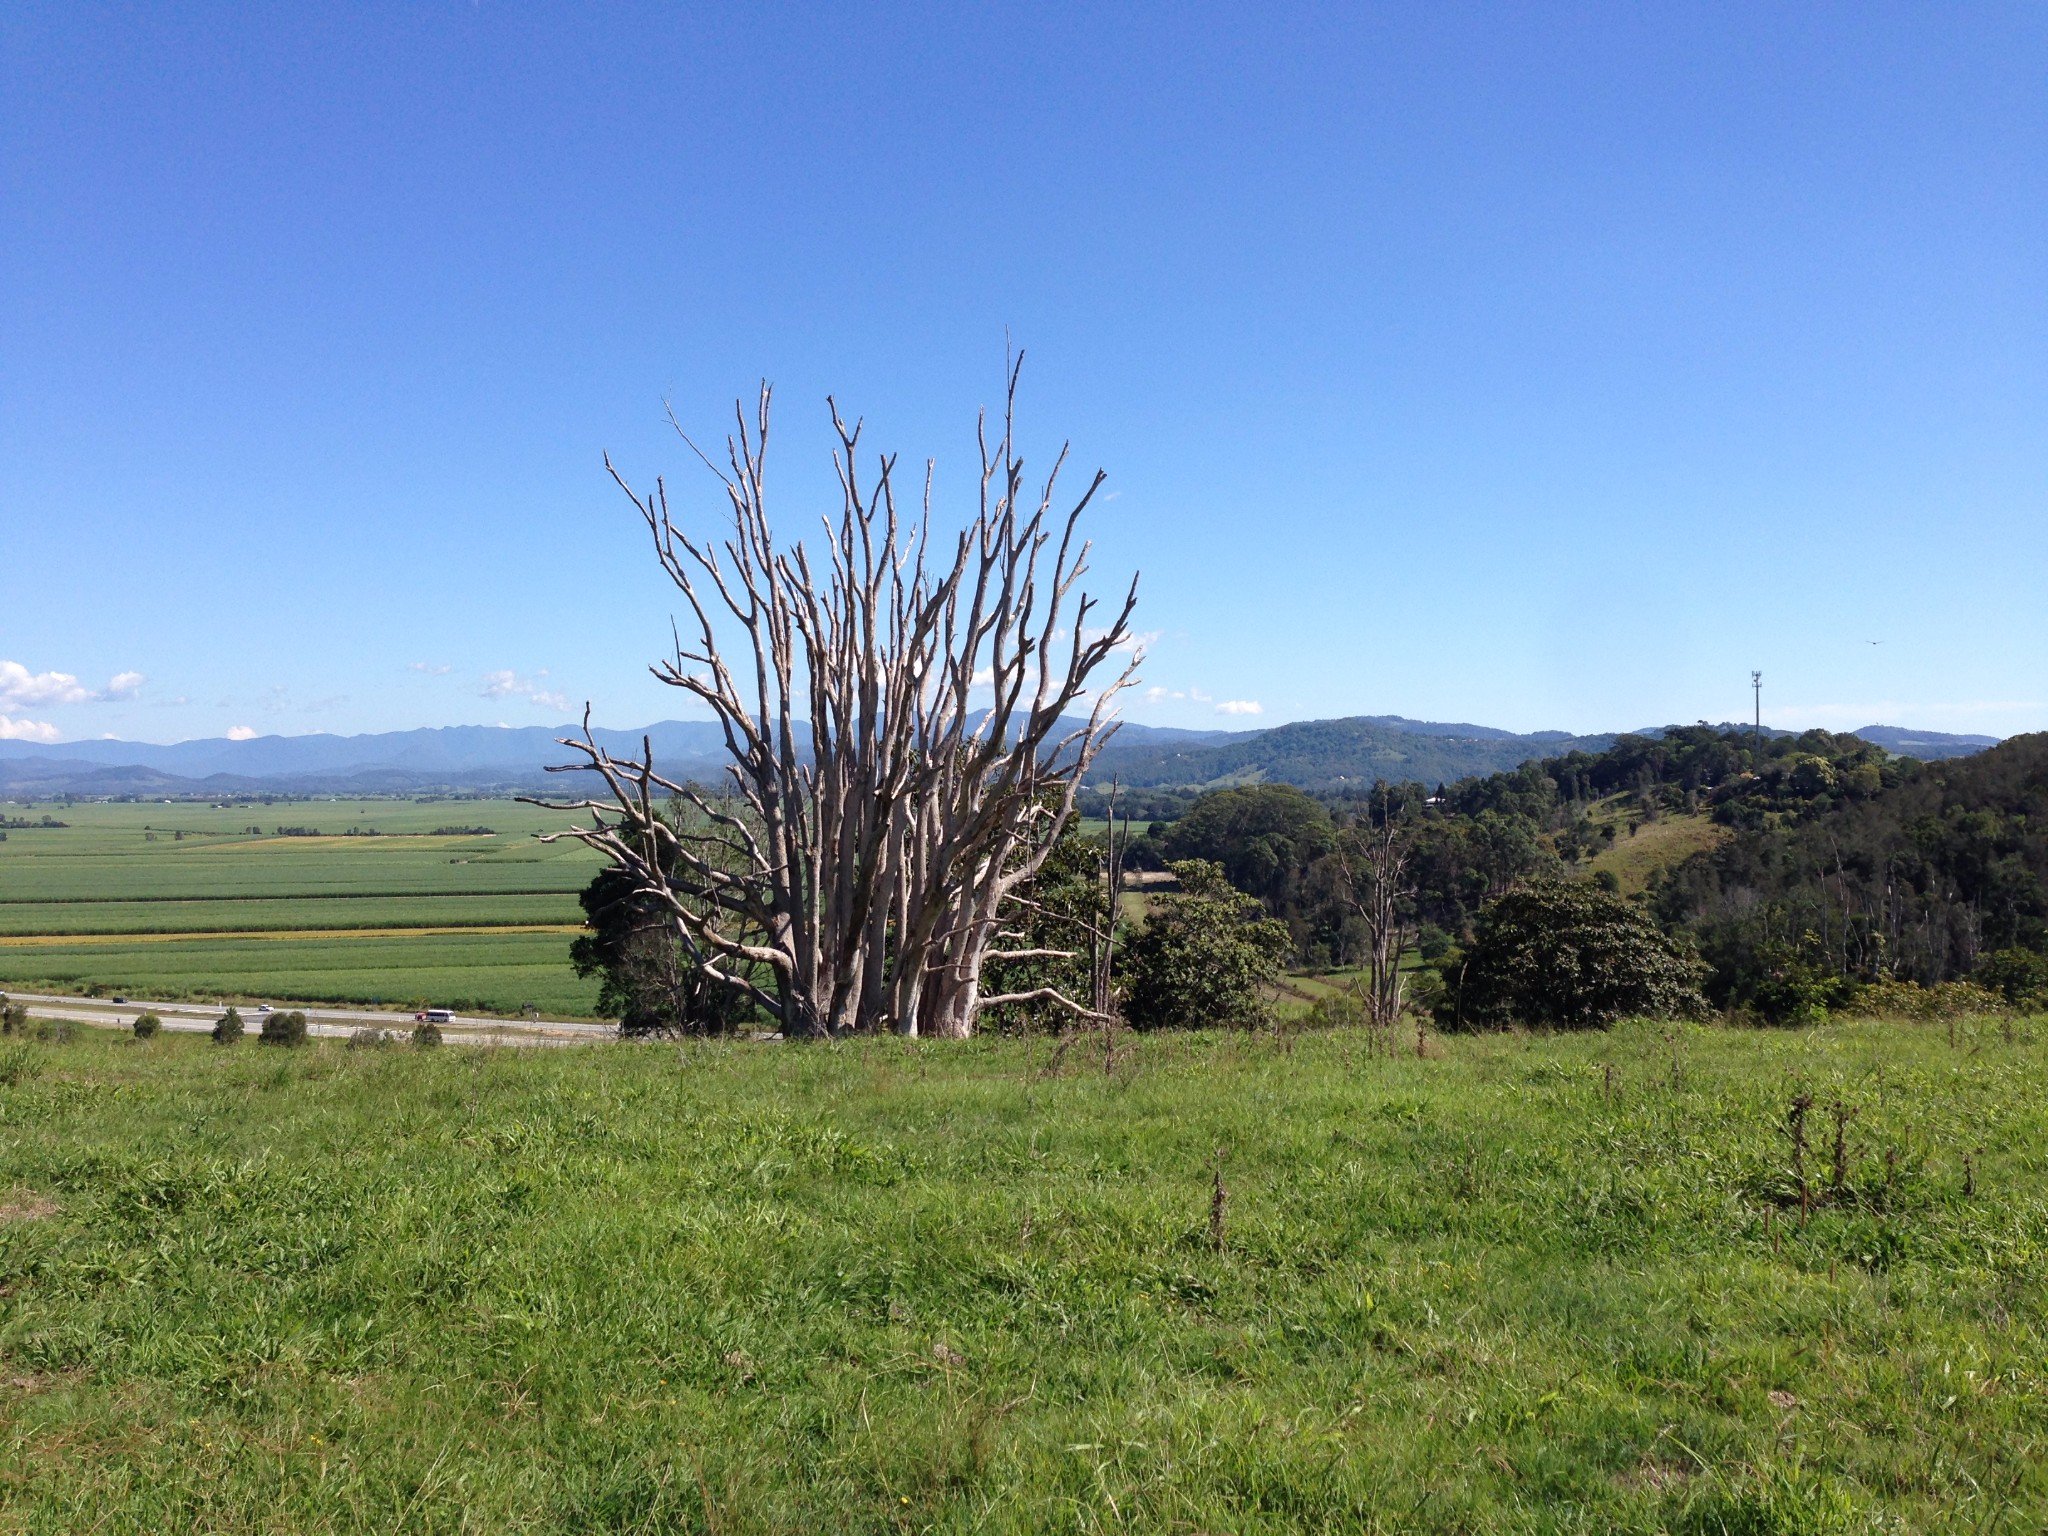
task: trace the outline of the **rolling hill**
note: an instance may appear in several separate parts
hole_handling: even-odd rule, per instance
[[[12,798],[97,797],[223,798],[256,795],[499,793],[566,787],[544,770],[573,756],[556,741],[578,729],[567,726],[515,728],[463,726],[350,736],[319,735],[197,740],[166,745],[103,740],[55,744],[0,740],[0,795]],[[1275,780],[1326,794],[1369,786],[1377,779],[1446,782],[1511,769],[1530,759],[1610,747],[1616,734],[1518,733],[1468,723],[1420,721],[1394,715],[1297,722],[1252,732],[1185,730],[1126,723],[1099,758],[1090,781],[1151,788],[1202,788]],[[643,737],[651,741],[659,768],[671,777],[710,781],[721,777],[724,759],[720,729],[710,722],[663,721],[638,730],[594,730],[595,739],[614,753],[637,755]],[[1856,734],[1897,753],[1931,759],[1969,755],[1996,739],[1871,725]]]

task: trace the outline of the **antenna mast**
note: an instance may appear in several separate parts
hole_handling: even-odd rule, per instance
[[[1753,753],[1759,765],[1761,760],[1760,738],[1761,730],[1760,695],[1762,674],[1760,670],[1753,670],[1751,675],[1755,710],[1753,732]]]

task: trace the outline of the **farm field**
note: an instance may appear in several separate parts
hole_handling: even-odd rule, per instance
[[[563,824],[564,816],[511,802],[387,800],[198,806],[181,803],[6,806],[12,820],[58,819],[64,828],[10,827],[0,849],[0,985],[190,997],[270,998],[317,1002],[436,1003],[478,1012],[514,1012],[529,1002],[548,1012],[588,1015],[595,1006],[596,983],[579,980],[567,964],[568,945],[583,916],[575,898],[597,864],[579,845],[538,845],[531,834]]]
[[[1583,1036],[1432,1039],[1430,1057],[1375,1058],[1349,1035],[1139,1037],[1106,1076],[1097,1053],[1048,1075],[1045,1043],[609,1046],[562,1052],[216,1048],[198,1037],[0,1042],[0,1525],[19,1531],[1032,1531],[1833,1533],[2035,1531],[2048,1522],[2048,1271],[2048,1077],[2038,1019],[2008,1030],[1852,1022],[1799,1033],[1640,1024]],[[1796,1094],[1813,1095],[1803,1224],[1786,1123]],[[1830,1145],[1835,1104],[1848,1115],[1839,1172]]]

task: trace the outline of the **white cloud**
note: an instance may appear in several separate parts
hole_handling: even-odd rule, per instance
[[[230,728],[227,733],[227,739],[235,741],[242,741],[254,739],[258,733],[251,727],[244,725],[239,725]]]
[[[1227,715],[1247,715],[1254,716],[1263,714],[1263,707],[1258,701],[1248,700],[1225,700],[1216,705],[1215,713]]]
[[[434,664],[422,661],[416,661],[408,664],[407,670],[417,673],[436,676],[446,675],[452,670],[451,666]]]
[[[550,674],[543,668],[530,678],[524,678],[508,668],[484,674],[482,696],[491,699],[525,697],[541,707],[559,711],[571,708],[569,699],[562,692],[545,689],[543,681]]]
[[[85,702],[94,697],[92,691],[81,686],[75,676],[52,671],[32,675],[25,666],[13,661],[0,660],[0,706],[18,707]]]
[[[1143,703],[1179,702],[1188,701],[1205,704],[1214,702],[1213,697],[1199,688],[1191,687],[1185,690],[1168,689],[1162,686],[1153,686],[1146,689],[1139,697]],[[1252,705],[1249,710],[1235,705],[1223,711],[1230,713],[1259,712],[1258,706]]]
[[[97,701],[121,701],[133,698],[145,680],[144,675],[134,671],[120,671],[110,681],[106,689],[97,692],[83,686],[75,675],[53,671],[32,673],[20,663],[0,659],[0,707],[17,707],[63,705]]]
[[[33,721],[25,718],[16,720],[0,713],[0,740],[22,740],[54,744],[59,738],[58,728],[51,723]]]

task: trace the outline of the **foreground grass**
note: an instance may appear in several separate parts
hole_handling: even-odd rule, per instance
[[[1451,1040],[1430,1060],[1370,1058],[1352,1038],[1143,1040],[1110,1076],[1078,1046],[1049,1079],[1044,1044],[625,1047],[554,1053],[216,1049],[189,1037],[0,1047],[0,1527],[35,1531],[1677,1531],[1707,1533],[2039,1530],[2048,1518],[2043,1322],[2048,1080],[2033,1036],[1856,1022],[1798,1035],[1634,1026],[1592,1038]],[[1793,1094],[1811,1091],[1813,1217],[1802,1230],[1781,1127]],[[1831,1197],[1830,1103],[1852,1110],[1842,1193]],[[1214,1175],[1225,1179],[1222,1251],[1210,1242]]]

